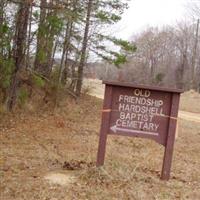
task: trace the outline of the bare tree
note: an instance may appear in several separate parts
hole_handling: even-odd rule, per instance
[[[191,70],[191,89],[192,89],[196,88],[195,79],[196,79],[195,74],[196,76],[196,65],[197,55],[197,51],[199,39],[198,40],[199,34],[199,19],[197,20],[196,31],[194,41],[193,53],[192,54]]]

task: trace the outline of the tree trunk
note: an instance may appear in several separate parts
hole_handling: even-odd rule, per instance
[[[66,83],[66,80],[68,76],[69,69],[68,62],[68,57],[70,45],[70,39],[72,35],[73,26],[73,22],[71,21],[69,24],[67,37],[66,40],[65,53],[64,51],[65,55],[65,62],[63,63],[64,69],[62,74],[61,72],[60,81],[62,80],[63,83]],[[63,70],[63,67],[62,68]]]
[[[42,0],[41,3],[40,20],[38,33],[37,40],[37,48],[35,62],[35,70],[39,73],[45,77],[49,78],[50,74],[52,70],[52,59],[54,47],[54,35],[55,37],[54,27],[49,20],[50,20],[50,17],[57,15],[57,10],[47,10],[42,7],[47,4],[47,0]],[[54,1],[52,0],[49,2],[53,5]]]
[[[63,49],[61,61],[59,71],[58,83],[59,82],[60,84],[63,76],[62,75],[63,73],[64,59],[66,63],[65,56],[67,60],[67,55],[66,51],[68,51],[68,45],[69,47],[68,43],[70,43],[70,37],[71,35],[69,34],[70,26],[71,23],[69,21],[67,24],[65,35],[65,39]],[[66,66],[65,67],[66,69]]]
[[[67,41],[66,40],[68,32],[68,23],[67,26],[65,33],[65,39],[63,47],[62,55],[59,69],[58,76],[58,83],[62,82],[61,81],[62,74],[64,61],[65,58],[66,46]]]
[[[77,96],[80,96],[82,87],[83,77],[83,71],[85,63],[86,57],[86,53],[88,41],[89,30],[90,24],[90,20],[92,9],[93,0],[88,0],[87,12],[86,23],[85,28],[83,41],[82,46],[80,62],[78,68],[78,78],[76,88],[76,92]]]
[[[197,48],[198,44],[199,30],[199,20],[198,18],[197,23],[196,30],[195,39],[193,51],[192,60],[192,64],[191,68],[192,66],[191,70],[192,68],[191,73],[191,88],[189,89],[197,89],[197,84],[195,83],[196,81],[195,82],[196,76],[195,78],[196,72],[196,64]]]
[[[4,6],[4,2],[0,2],[0,26],[4,25],[3,24],[3,20]]]
[[[44,73],[43,75],[48,78],[50,76],[52,69],[52,61],[53,57],[52,59],[54,52],[53,53],[54,49],[54,39],[53,37],[49,37],[48,41],[49,40],[48,42],[47,40],[48,45],[47,43],[47,51],[46,49],[47,53],[46,58],[46,62],[43,67],[44,67]],[[56,47],[55,49],[55,51],[57,47],[55,46]]]
[[[35,60],[34,65],[34,69],[39,73],[40,73],[45,76],[45,70],[44,63],[46,63],[46,59],[45,44],[46,39],[45,36],[44,31],[47,31],[45,30],[44,30],[46,18],[47,12],[45,7],[47,4],[47,0],[41,0],[40,7],[40,18],[38,30],[37,39],[37,46]]]
[[[31,37],[31,30],[32,16],[33,8],[32,3],[30,6],[29,19],[28,31],[27,46],[26,61],[26,68],[30,68],[30,51]]]
[[[177,87],[180,89],[185,89],[184,80],[185,70],[187,62],[187,51],[186,49],[182,56],[182,60],[179,67],[178,66],[177,73],[177,77],[176,75],[177,79]]]
[[[51,63],[49,64],[50,72],[51,74],[53,66],[54,65],[55,57],[55,56],[58,44],[58,42],[56,39],[53,49],[53,51],[51,59]]]
[[[13,44],[14,49],[13,50],[13,58],[15,66],[15,69],[12,77],[10,89],[7,103],[7,107],[8,111],[12,111],[13,107],[15,104],[16,99],[17,95],[17,91],[19,82],[19,73],[23,66],[25,56],[26,42],[27,28],[28,24],[29,8],[30,8],[29,1],[27,0],[28,1],[24,1],[24,3],[19,5],[19,10],[18,10],[16,23],[15,38]]]
[[[64,44],[62,57],[61,62],[59,74],[59,83],[62,82],[64,84],[66,84],[66,80],[68,76],[69,72],[68,59],[69,50],[70,46],[70,39],[72,35],[73,27],[73,22],[74,24],[73,18],[70,17],[68,21],[65,36],[65,40]],[[77,4],[78,0],[74,0],[72,6],[72,12],[75,13],[77,12]]]
[[[4,9],[4,2],[0,2],[0,26],[1,28],[4,22],[4,15],[3,17]],[[3,39],[3,35],[1,33],[0,31],[0,43],[4,42],[2,41]],[[0,58],[3,57],[3,48],[0,48],[1,49],[0,54]]]

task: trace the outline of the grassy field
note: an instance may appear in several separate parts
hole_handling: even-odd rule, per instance
[[[189,112],[200,113],[200,94],[192,90],[185,92],[182,94],[181,95],[180,104],[180,108],[181,110]],[[90,94],[99,98],[103,98],[104,96],[104,85],[103,85],[101,80],[95,79],[85,79],[84,82],[85,91],[86,89]]]
[[[163,151],[163,147],[150,140],[136,138],[109,136],[107,146],[106,160],[104,167],[97,169],[95,166],[99,135],[99,131],[101,116],[102,100],[94,97],[84,96],[78,103],[69,98],[64,100],[58,109],[54,113],[40,109],[40,112],[20,113],[6,116],[1,120],[0,127],[0,147],[1,151],[0,158],[0,199],[5,200],[82,200],[90,199],[93,200],[119,200],[123,199],[138,200],[172,200],[177,199],[200,200],[200,195],[200,124],[183,120],[180,121],[180,132],[175,147],[172,169],[170,182],[160,181],[160,173],[162,165]],[[197,109],[182,100],[182,109],[198,111]],[[54,176],[54,178],[48,178]]]
[[[198,93],[191,90],[186,92],[181,95],[180,108],[183,110],[196,113],[200,113],[200,94],[198,94]]]

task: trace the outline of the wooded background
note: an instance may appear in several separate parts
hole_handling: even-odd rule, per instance
[[[132,37],[130,41],[118,39],[109,34],[108,28],[119,21],[123,13],[128,7],[128,0],[1,0],[0,5],[0,101],[2,105],[6,105],[7,111],[12,111],[16,103],[23,104],[27,98],[31,98],[35,90],[39,88],[43,90],[42,98],[44,102],[48,102],[48,96],[53,96],[55,105],[57,104],[59,92],[60,91],[69,93],[76,98],[80,96],[84,77],[105,79],[123,81],[130,81],[145,84],[162,85],[179,88],[200,90],[200,56],[199,29],[200,7],[198,1],[190,6],[191,19],[186,22],[181,22],[174,26],[170,26],[163,28],[149,28],[137,35]],[[98,62],[95,61],[94,55],[98,56]]]
[[[133,82],[142,84],[163,86],[177,88],[181,88],[187,91],[188,90],[192,89],[200,92],[200,48],[199,19],[195,20],[190,22],[180,22],[175,26],[168,26],[161,28],[149,27],[138,35],[134,35],[132,38],[132,42],[137,46],[137,51],[132,55],[128,57],[128,61],[119,68],[109,64],[103,63],[88,64],[86,76],[88,73],[100,79],[111,79],[113,80]]]

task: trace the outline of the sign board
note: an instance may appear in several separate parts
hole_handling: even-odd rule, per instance
[[[165,147],[161,179],[168,180],[170,176],[170,173],[175,135],[180,95],[183,90],[170,89],[155,87],[149,87],[130,84],[126,83],[110,82],[102,82],[106,85],[105,89],[104,104],[103,109],[98,152],[97,159],[97,166],[102,166],[104,163],[107,135],[109,134],[135,137],[148,138],[153,140]]]

